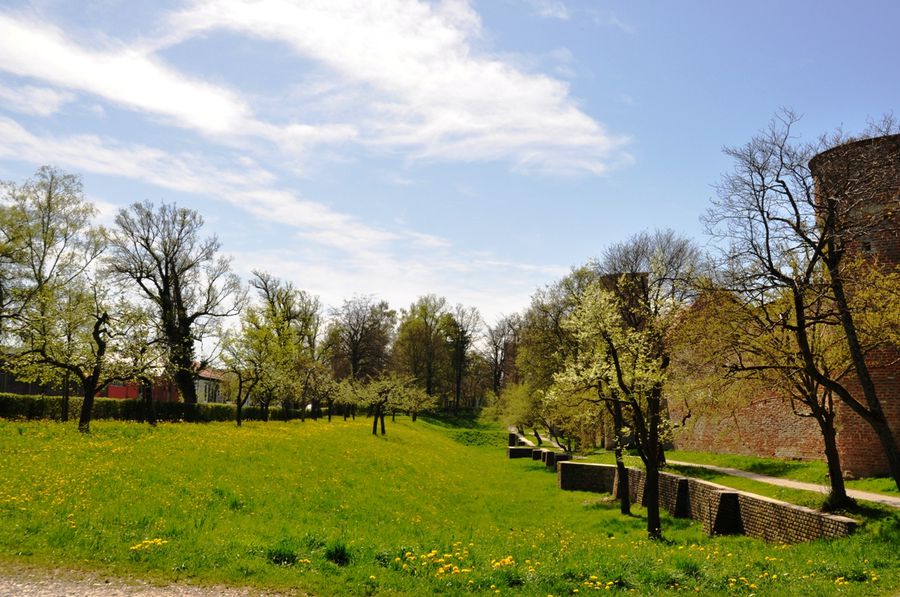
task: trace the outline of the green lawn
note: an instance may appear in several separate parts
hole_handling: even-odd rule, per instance
[[[706,539],[697,523],[664,518],[665,542],[647,542],[642,510],[627,519],[602,495],[557,490],[555,477],[538,462],[505,459],[505,432],[471,423],[412,422],[405,418],[389,425],[387,437],[371,437],[369,421],[253,423],[239,429],[228,423],[160,425],[157,429],[135,423],[95,422],[93,435],[83,438],[71,424],[0,421],[0,561],[6,566],[62,566],[154,579],[298,589],[315,594],[477,594],[564,595],[601,589],[640,594],[670,593],[807,595],[892,593],[900,587],[900,515],[877,512],[859,533],[848,539],[791,546],[770,545],[744,537]]]

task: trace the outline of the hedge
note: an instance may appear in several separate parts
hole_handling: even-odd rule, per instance
[[[62,420],[62,396],[43,396],[0,393],[0,418],[33,420],[38,419]],[[181,402],[154,402],[153,407],[156,420],[171,422],[181,421],[194,422],[231,421],[237,417],[235,404],[211,403],[188,404]],[[95,398],[92,419],[109,419],[133,421],[146,420],[146,405],[141,401],[130,399]],[[294,410],[283,412],[280,407],[269,408],[269,419],[285,420],[301,418],[303,412]],[[248,407],[242,408],[242,420],[265,420],[265,412],[261,407]],[[80,415],[83,398],[77,396],[69,397],[69,419],[77,419]]]

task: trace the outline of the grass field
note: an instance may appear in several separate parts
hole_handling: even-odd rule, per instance
[[[505,459],[505,433],[495,428],[398,419],[385,437],[372,437],[368,421],[253,423],[239,429],[228,423],[161,425],[155,428],[133,423],[95,422],[93,435],[84,438],[70,425],[0,421],[0,560],[8,566],[64,566],[144,578],[296,589],[316,594],[475,594],[566,595],[604,590],[645,594],[670,593],[798,595],[895,593],[900,586],[900,515],[880,513],[851,539],[790,546],[770,545],[743,537],[706,538],[697,523],[664,518],[665,542],[646,542],[643,510],[626,519],[601,495],[558,491],[554,477],[537,462]]]

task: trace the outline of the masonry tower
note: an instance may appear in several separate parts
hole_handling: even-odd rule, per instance
[[[890,135],[839,145],[815,156],[809,163],[816,185],[817,201],[821,203],[835,197],[840,203],[835,224],[838,245],[846,248],[846,259],[861,255],[876,267],[891,269],[900,268],[900,135]],[[836,406],[837,416],[837,442],[842,466],[847,476],[858,477],[887,474],[889,470],[881,445],[871,427],[845,404],[839,402]],[[900,439],[900,346],[890,345],[868,354],[867,361],[878,396],[895,438]],[[864,404],[862,390],[855,377],[845,385],[855,397]]]

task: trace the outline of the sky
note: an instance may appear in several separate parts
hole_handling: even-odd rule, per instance
[[[428,292],[479,309],[487,322],[525,308],[533,291],[640,231],[667,227],[707,244],[701,218],[728,163],[720,150],[747,142],[783,106],[803,114],[798,132],[810,139],[841,126],[851,133],[899,106],[900,4],[894,0],[614,2],[602,0],[99,0],[0,0],[0,180],[23,182],[45,163],[79,175],[104,224],[111,225],[117,210],[139,201],[168,202],[199,211],[244,280],[256,268],[290,281],[334,307],[355,295],[374,295],[401,309]]]

